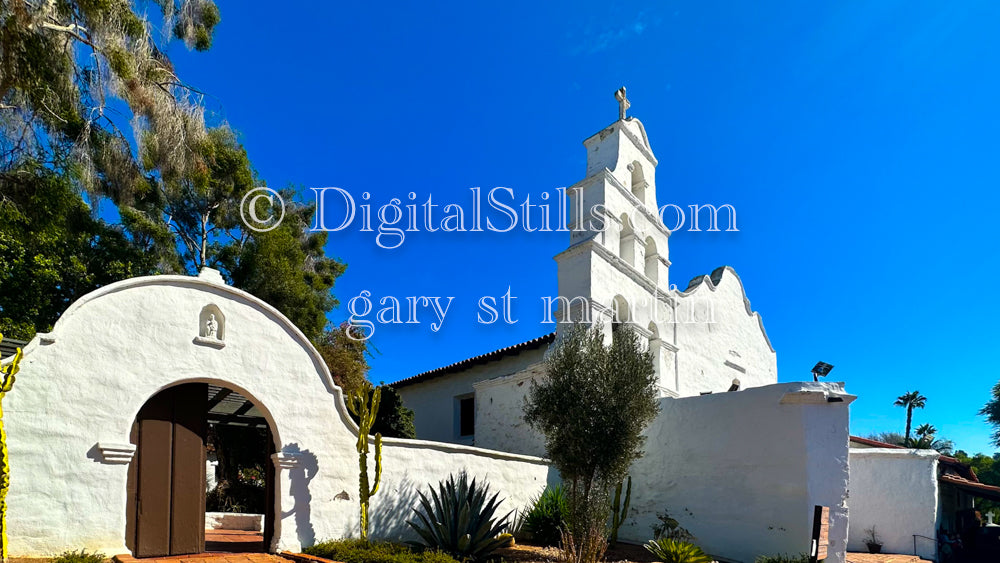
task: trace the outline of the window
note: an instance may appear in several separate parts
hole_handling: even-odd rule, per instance
[[[470,437],[474,435],[475,431],[475,399],[473,395],[457,397],[458,409],[458,433],[460,437]]]

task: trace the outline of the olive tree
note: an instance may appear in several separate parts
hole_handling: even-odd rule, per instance
[[[564,554],[572,561],[582,563],[593,562],[602,556],[606,545],[609,508],[608,491],[623,480],[632,462],[643,455],[644,429],[656,416],[659,408],[653,358],[636,333],[627,326],[617,325],[610,346],[605,345],[601,328],[575,325],[563,332],[546,358],[547,378],[532,385],[524,407],[525,421],[544,434],[547,454],[561,474],[568,497],[570,512],[563,540]]]

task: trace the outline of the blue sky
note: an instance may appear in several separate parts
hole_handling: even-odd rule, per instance
[[[831,377],[860,397],[851,408],[853,433],[903,429],[904,412],[891,403],[906,390],[919,389],[930,401],[914,422],[929,422],[967,451],[991,451],[987,427],[976,414],[1000,375],[996,366],[999,310],[996,219],[1000,138],[1000,38],[994,33],[1000,5],[994,2],[668,2],[338,3],[220,2],[222,20],[211,52],[190,54],[177,44],[170,50],[182,78],[205,92],[212,120],[225,120],[238,130],[257,168],[271,186],[341,187],[356,195],[368,190],[377,206],[414,190],[422,201],[466,203],[470,187],[509,187],[518,194],[550,192],[582,179],[586,161],[581,141],[617,119],[614,91],[624,84],[659,160],[657,195],[660,203],[730,203],[738,210],[739,233],[676,232],[671,239],[671,281],[680,285],[725,263],[737,269],[777,351],[780,381],[804,380],[819,359],[836,365]],[[566,233],[412,233],[398,250],[380,249],[371,234],[352,230],[331,234],[327,251],[349,265],[334,291],[343,304],[366,289],[376,297],[422,295],[456,297],[440,332],[431,332],[429,315],[419,324],[377,327],[371,380],[387,382],[544,334],[552,329],[541,324],[540,295],[556,295],[556,255],[569,243]],[[511,287],[517,324],[477,325],[476,302],[482,295],[501,295]],[[347,316],[343,307],[331,316],[336,322]]]

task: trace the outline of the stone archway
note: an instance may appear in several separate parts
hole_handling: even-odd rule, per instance
[[[274,543],[278,511],[276,475],[274,464],[276,438],[270,415],[258,402],[239,389],[223,382],[189,381],[167,387],[150,397],[138,411],[130,433],[130,441],[137,448],[128,470],[126,521],[126,544],[136,557],[156,557],[195,554],[207,551],[267,551]],[[264,477],[262,529],[241,536],[240,543],[231,544],[209,541],[206,550],[206,448],[210,432],[235,427],[264,430],[266,445],[259,455]]]

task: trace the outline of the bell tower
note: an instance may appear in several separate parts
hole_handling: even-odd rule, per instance
[[[614,94],[618,102],[618,120],[583,142],[587,152],[587,165],[585,178],[567,189],[570,212],[570,244],[566,250],[557,255],[559,293],[567,300],[560,303],[562,318],[605,323],[628,323],[658,349],[673,346],[659,336],[666,333],[672,314],[673,298],[669,296],[669,263],[668,242],[670,231],[662,224],[657,205],[655,175],[657,163],[643,125],[638,119],[626,115],[631,104],[623,87]],[[665,364],[663,354],[657,353],[657,371]]]

